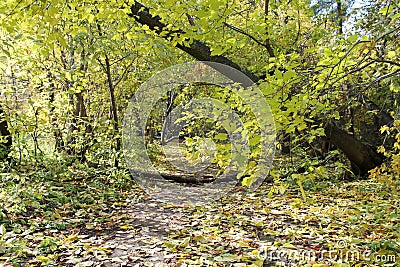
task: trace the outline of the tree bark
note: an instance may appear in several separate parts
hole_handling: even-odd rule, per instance
[[[344,17],[342,5],[342,0],[336,0],[337,8],[337,13],[338,29],[338,34],[343,34],[343,15]]]
[[[269,7],[269,0],[266,0],[264,6],[264,22],[266,25],[266,33],[267,37],[265,40],[265,46],[267,49],[268,53],[270,57],[275,57],[275,55],[272,47],[270,43],[270,40],[268,34],[268,25]]]
[[[133,170],[133,173],[142,178],[150,178],[159,176],[159,175],[168,181],[173,181],[178,183],[193,184],[199,184],[210,183],[214,181],[216,179],[214,175],[205,172],[201,173],[191,174],[181,174],[159,173],[154,173],[142,171]]]
[[[325,132],[327,139],[330,143],[338,148],[347,156],[351,163],[352,170],[355,175],[364,177],[368,175],[368,171],[380,165],[383,161],[383,156],[377,153],[375,149],[368,145],[361,142],[345,131],[341,129],[331,121],[325,127]]]
[[[121,139],[119,136],[119,127],[118,123],[119,123],[116,103],[114,90],[115,88],[112,79],[110,62],[108,57],[106,54],[105,59],[105,65],[107,76],[107,80],[110,96],[111,105],[112,117],[114,134],[116,137],[116,146],[115,148],[117,152],[117,155],[115,156],[114,165],[117,169],[119,165],[118,158],[118,152],[120,152],[121,146]]]
[[[102,64],[100,59],[98,59],[98,60],[100,64],[103,68],[106,73],[107,77],[107,82],[110,96],[112,121],[114,135],[116,138],[115,148],[117,153],[114,160],[114,165],[117,169],[119,166],[118,155],[121,149],[121,138],[119,135],[119,126],[118,111],[116,102],[115,97],[115,85],[112,78],[111,67],[110,59],[109,58],[107,54],[105,56],[105,64]],[[96,24],[99,32],[99,36],[103,36],[103,32],[102,32],[100,24]]]
[[[10,131],[9,131],[7,122],[5,119],[4,113],[2,108],[0,105],[0,133],[1,137],[4,137],[6,141],[5,143],[0,143],[0,160],[2,160],[7,159],[11,149],[12,143],[12,137]]]

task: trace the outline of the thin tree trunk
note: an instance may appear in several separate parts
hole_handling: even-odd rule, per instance
[[[343,0],[336,0],[337,6],[337,13],[338,29],[338,34],[343,34],[343,14],[342,3],[341,1]]]
[[[0,160],[2,160],[7,159],[11,149],[12,143],[12,137],[10,131],[9,131],[7,122],[5,119],[5,115],[1,106],[0,107],[0,136],[3,138],[5,138],[5,143],[0,143]]]
[[[114,85],[112,79],[110,62],[108,57],[106,54],[105,59],[105,65],[107,77],[107,81],[110,95],[111,105],[111,109],[113,122],[113,126],[114,134],[116,137],[116,142],[115,147],[117,154],[114,161],[114,166],[118,168],[119,164],[118,159],[118,155],[121,149],[121,139],[119,136],[118,114],[117,107],[115,99]]]
[[[264,13],[264,21],[266,25],[266,34],[267,38],[265,40],[265,46],[267,49],[268,53],[270,57],[275,57],[275,55],[272,47],[270,43],[268,28],[268,24],[269,6],[269,0],[265,0]]]
[[[84,96],[82,91],[70,96],[70,103],[72,104],[74,101],[74,95],[76,99],[75,108],[72,121],[71,123],[69,139],[67,145],[68,146],[67,151],[68,155],[78,156],[81,162],[86,162],[86,153],[89,147],[88,143],[83,144],[78,150],[77,145],[78,145],[76,136],[77,137],[75,132],[79,129],[78,125],[84,124],[85,131],[84,132],[85,135],[92,132],[92,127],[88,119],[87,113],[85,105]],[[87,64],[81,63],[80,70],[85,71],[87,70]],[[83,62],[85,55],[83,50],[81,54],[81,62]]]
[[[55,148],[54,146],[55,151],[60,152],[64,149],[64,142],[61,130],[60,129],[57,121],[57,117],[54,114],[55,108],[55,104],[54,106],[56,88],[54,83],[52,82],[51,81],[50,88],[49,96],[50,116],[50,121],[53,129],[53,133],[55,141]],[[48,71],[47,76],[50,81],[53,79],[53,75],[50,72],[50,70],[46,70]]]
[[[119,163],[118,158],[121,148],[121,138],[119,135],[119,126],[118,111],[116,102],[115,97],[115,86],[113,82],[111,71],[111,66],[109,58],[107,54],[105,56],[105,64],[104,66],[99,58],[98,61],[105,71],[107,76],[107,82],[110,95],[111,106],[112,120],[114,135],[116,138],[115,149],[117,153],[116,154],[114,161],[114,165],[117,169],[119,167]],[[103,36],[100,24],[96,24],[99,32],[99,36]]]

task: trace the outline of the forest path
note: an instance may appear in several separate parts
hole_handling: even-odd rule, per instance
[[[312,239],[305,234],[299,240],[293,239],[286,241],[289,229],[298,228],[311,224],[317,226],[314,222],[301,222],[290,215],[290,201],[280,198],[278,202],[271,201],[260,191],[246,194],[239,187],[232,194],[207,205],[183,205],[179,206],[164,203],[154,198],[147,197],[136,203],[129,203],[125,206],[112,208],[111,216],[115,216],[115,223],[95,229],[81,229],[78,234],[80,246],[71,246],[72,250],[64,251],[59,259],[59,263],[69,266],[186,266],[183,262],[190,263],[196,266],[274,266],[270,261],[280,261],[288,266],[293,259],[274,259],[269,257],[267,249],[272,248],[276,249],[276,240],[281,244],[296,244],[301,248],[313,243],[318,246]],[[288,251],[293,248],[286,245],[282,251]],[[266,190],[265,185],[261,190]]]

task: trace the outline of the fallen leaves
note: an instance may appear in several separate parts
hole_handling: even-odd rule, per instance
[[[398,255],[400,251],[400,210],[398,197],[388,198],[387,187],[380,184],[366,181],[356,183],[338,184],[315,192],[309,191],[306,204],[295,190],[288,188],[285,196],[280,194],[268,197],[268,186],[264,185],[254,192],[236,191],[217,202],[195,206],[178,206],[162,203],[143,194],[141,189],[132,184],[130,188],[123,190],[102,186],[100,181],[93,180],[91,184],[71,182],[62,186],[53,182],[33,180],[17,188],[11,183],[3,183],[3,190],[0,195],[9,218],[2,216],[0,223],[0,264],[23,264],[27,266],[49,265],[66,266],[245,266],[261,266],[265,263],[287,265],[293,264],[313,267],[332,266],[350,266],[346,258],[320,258],[325,250],[368,251],[384,255]],[[295,252],[311,253],[315,258],[289,257]],[[351,266],[363,263],[362,259],[355,259]]]

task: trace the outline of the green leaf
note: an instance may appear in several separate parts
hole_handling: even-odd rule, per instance
[[[49,262],[51,259],[49,257],[41,255],[40,255],[36,257],[37,260],[45,264]]]
[[[214,136],[216,137],[213,137],[217,140],[219,140],[223,141],[228,139],[228,138],[227,134],[223,133],[220,133]]]
[[[347,39],[348,42],[353,43],[354,43],[358,40],[359,36],[356,34],[349,36]]]
[[[246,176],[242,181],[242,185],[248,187],[250,187],[251,186],[253,182],[253,178],[250,176]]]
[[[400,13],[395,14],[392,18],[392,19],[390,23],[393,23],[396,19],[400,18]]]
[[[283,79],[286,81],[290,80],[292,78],[297,76],[296,72],[292,71],[293,70],[289,70],[283,74]]]
[[[371,39],[367,36],[365,35],[362,37],[362,41],[368,41]]]
[[[249,144],[250,146],[254,146],[259,144],[261,140],[261,135],[256,135],[256,136],[252,138],[249,140]]]

